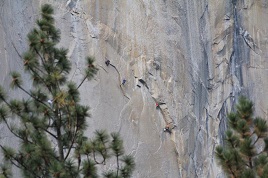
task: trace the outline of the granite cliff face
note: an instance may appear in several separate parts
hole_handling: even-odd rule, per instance
[[[62,33],[61,45],[69,49],[69,56],[73,63],[73,71],[70,77],[75,81],[80,80],[84,62],[85,56],[90,55],[95,56],[99,71],[94,80],[86,83],[81,88],[83,102],[91,106],[92,117],[89,121],[89,135],[96,129],[106,129],[110,131],[118,131],[124,138],[126,150],[134,156],[137,166],[133,177],[137,178],[212,177],[224,177],[216,163],[214,151],[216,145],[221,143],[223,134],[226,127],[226,113],[230,112],[240,93],[249,96],[255,103],[256,113],[267,120],[268,108],[267,96],[268,84],[266,78],[268,74],[268,34],[267,30],[268,0],[205,0],[201,1],[185,0],[83,0],[0,0],[0,83],[8,87],[9,80],[8,73],[12,70],[22,71],[22,63],[19,56],[27,49],[26,35],[33,26],[38,16],[41,3],[51,3],[55,9],[56,22]],[[176,125],[171,135],[162,131],[166,124]],[[1,137],[3,142],[10,142],[10,137],[2,128]],[[113,64],[107,67],[104,63],[107,58]],[[125,85],[120,85],[124,77],[127,81]],[[17,98],[22,93],[15,93]],[[160,108],[156,109],[156,101]],[[26,82],[26,87],[32,84]]]

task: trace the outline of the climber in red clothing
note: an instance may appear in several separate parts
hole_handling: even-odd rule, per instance
[[[160,107],[158,103],[156,101],[156,109],[159,109]]]

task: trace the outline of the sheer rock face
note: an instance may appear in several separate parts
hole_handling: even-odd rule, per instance
[[[267,21],[268,5],[267,1],[261,0],[206,0],[202,1],[186,0],[141,0],[137,1],[117,0],[71,0],[67,1],[45,0],[0,0],[0,82],[8,88],[9,78],[7,74],[12,70],[23,71],[19,55],[27,49],[26,35],[33,26],[35,21],[38,17],[41,4],[48,2],[52,4],[55,9],[56,22],[62,33],[61,45],[69,49],[68,55],[72,61],[74,69],[70,77],[75,81],[81,81],[85,56],[90,55],[95,56],[99,71],[94,80],[85,83],[81,89],[84,103],[91,106],[92,117],[89,121],[89,135],[96,129],[106,129],[110,131],[119,131],[124,139],[126,150],[134,156],[137,166],[133,177],[160,177],[224,177],[216,163],[214,151],[216,145],[221,143],[223,134],[226,127],[226,113],[232,109],[238,95],[244,94],[250,97],[255,103],[257,115],[267,118],[268,108],[267,97],[268,83],[266,79],[268,72],[267,68],[268,44],[268,25]],[[162,131],[167,124],[174,128],[171,135]],[[106,67],[105,62],[106,58],[110,60],[112,65]],[[120,85],[125,77],[127,81],[124,85]],[[26,86],[30,87],[30,83],[25,82]],[[158,102],[160,107],[155,108]]]

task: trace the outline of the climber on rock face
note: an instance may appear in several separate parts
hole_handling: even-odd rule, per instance
[[[168,125],[170,124],[166,125],[165,129],[164,127],[164,132],[168,132],[170,135],[172,133],[171,130],[170,126]]]
[[[105,62],[105,63],[108,67],[110,64],[110,60],[107,59]]]
[[[122,84],[123,86],[126,82],[126,79],[123,79]]]
[[[159,104],[156,102],[156,109],[160,108]]]

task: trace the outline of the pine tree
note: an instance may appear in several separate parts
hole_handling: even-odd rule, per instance
[[[118,133],[107,134],[106,131],[101,130],[95,132],[94,138],[88,139],[84,133],[87,127],[86,119],[90,116],[89,107],[80,104],[80,94],[78,89],[87,79],[90,80],[96,74],[97,68],[93,65],[94,60],[91,56],[86,58],[86,68],[84,72],[84,77],[81,82],[77,84],[69,80],[68,75],[71,70],[71,64],[67,57],[67,49],[56,47],[60,40],[60,31],[54,26],[53,9],[50,5],[46,4],[41,7],[41,18],[36,21],[37,27],[28,33],[29,50],[22,55],[25,72],[32,77],[32,90],[25,89],[21,76],[18,72],[12,72],[11,88],[15,90],[21,90],[28,96],[23,99],[15,99],[9,98],[3,88],[4,87],[0,87],[0,119],[1,123],[6,125],[10,132],[18,138],[20,142],[18,149],[14,149],[4,145],[0,145],[4,159],[3,163],[1,167],[0,177],[6,178],[11,177],[11,167],[14,166],[18,168],[22,171],[22,175],[27,178],[47,178],[51,177],[60,178],[71,178],[86,177],[95,178],[100,177],[97,165],[105,165],[108,159],[113,157],[115,168],[103,173],[103,176],[109,178],[129,178],[133,172],[135,164],[133,157],[124,154],[123,142]]]
[[[268,138],[267,136],[268,128],[267,124],[265,120],[259,117],[253,118],[253,103],[245,97],[241,96],[236,107],[236,112],[228,113],[228,124],[230,129],[226,131],[225,136],[225,146],[216,146],[216,157],[219,163],[223,170],[229,177],[236,178],[253,178],[257,177],[262,178],[268,178]]]

